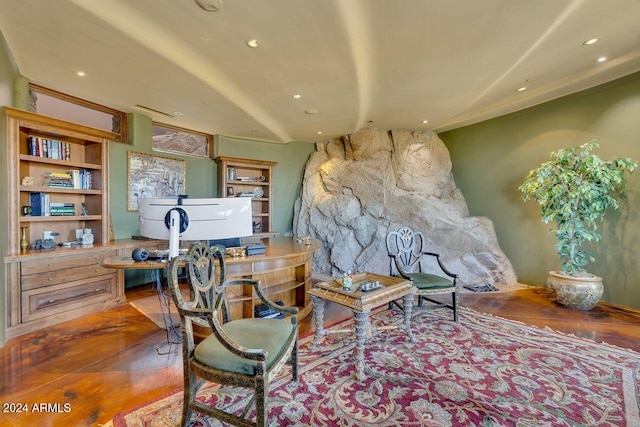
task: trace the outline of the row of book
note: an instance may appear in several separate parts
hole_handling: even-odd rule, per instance
[[[29,155],[53,159],[64,160],[71,160],[71,148],[70,143],[56,140],[53,140],[35,136],[29,136],[27,140],[27,150]]]
[[[92,175],[90,171],[82,169],[84,170],[73,170],[65,172],[50,172],[45,174],[45,182],[47,186],[57,188],[86,189],[92,189]]]
[[[30,193],[31,215],[34,216],[70,216],[75,215],[75,203],[68,203],[50,202],[50,195],[43,192],[38,192],[36,193]]]

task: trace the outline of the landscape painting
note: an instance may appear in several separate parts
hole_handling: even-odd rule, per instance
[[[128,211],[138,211],[138,198],[174,198],[185,193],[186,162],[181,160],[135,152],[129,152],[128,159],[128,182],[127,205]]]

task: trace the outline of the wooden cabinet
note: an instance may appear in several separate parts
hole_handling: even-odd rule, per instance
[[[114,306],[124,301],[123,280],[117,271],[103,267],[101,263],[103,259],[118,254],[118,249],[109,242],[109,226],[108,155],[109,142],[116,134],[16,109],[5,107],[4,114],[7,135],[2,167],[7,179],[7,188],[1,192],[3,209],[6,209],[6,221],[2,225],[2,234],[7,235],[5,256],[6,286],[6,334],[8,338]],[[93,245],[62,247],[60,243],[77,241],[76,231],[90,229],[93,237]],[[54,232],[54,247],[47,249],[36,249],[36,242],[44,240],[44,231]]]
[[[235,279],[246,278],[260,280],[262,290],[273,302],[282,301],[285,306],[295,306],[299,308],[299,319],[305,318],[311,311],[311,302],[308,293],[312,284],[312,271],[313,253],[321,246],[318,240],[312,240],[307,244],[298,241],[292,237],[275,237],[262,240],[267,246],[267,251],[265,255],[258,255],[241,258],[226,257],[226,269],[227,279]],[[228,300],[231,313],[233,319],[251,317],[255,317],[255,310],[261,303],[252,286],[235,285],[229,289]]]
[[[269,237],[274,235],[272,219],[272,209],[273,191],[272,187],[273,167],[278,163],[258,160],[219,156],[215,158],[217,165],[217,187],[218,197],[251,197],[252,201],[253,231],[255,236]]]
[[[58,234],[54,239],[56,243],[76,241],[76,230],[91,229],[95,245],[107,244],[109,240],[108,226],[108,143],[117,135],[113,133],[6,107],[5,111],[7,122],[8,177],[9,235],[9,253],[28,252],[28,249],[21,250],[21,241],[30,248],[34,248],[38,240],[43,240],[45,230]]]

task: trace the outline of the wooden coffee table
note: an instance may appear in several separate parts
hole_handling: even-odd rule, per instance
[[[350,290],[343,289],[342,282],[337,280],[332,280],[315,284],[312,289],[308,291],[312,299],[314,320],[316,329],[315,336],[311,348],[315,348],[323,337],[332,333],[346,333],[355,332],[357,338],[356,355],[356,379],[360,381],[365,380],[364,367],[364,345],[366,338],[377,330],[396,329],[403,329],[407,334],[411,342],[416,342],[410,327],[413,298],[415,290],[410,281],[404,279],[370,273],[361,273],[353,276],[353,284]],[[355,325],[354,329],[335,329],[331,330],[323,328],[324,312],[324,304],[329,301],[351,308],[353,312]],[[372,324],[369,319],[369,315],[372,309],[402,297],[404,304],[404,320],[398,324],[378,327]],[[367,291],[362,290],[367,283],[379,283],[379,288]]]

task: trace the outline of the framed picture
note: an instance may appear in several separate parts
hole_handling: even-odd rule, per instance
[[[182,160],[134,152],[128,152],[128,174],[127,207],[127,211],[138,211],[138,198],[173,198],[185,193],[186,185],[185,181],[186,175],[186,162]]]
[[[205,158],[212,158],[213,148],[213,136],[208,134],[177,127],[165,124],[152,122],[152,150],[158,151]]]

